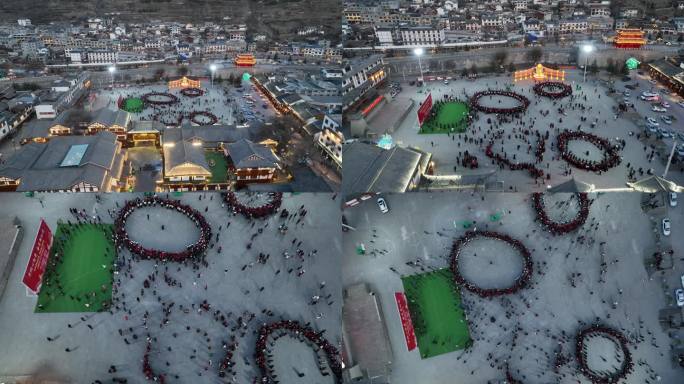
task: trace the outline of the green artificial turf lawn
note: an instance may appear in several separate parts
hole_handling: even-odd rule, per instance
[[[39,313],[46,312],[97,312],[103,310],[103,303],[111,302],[113,274],[112,270],[115,257],[115,248],[109,233],[114,230],[113,225],[83,225],[65,240],[63,262],[58,265],[59,277],[66,295],[60,295],[55,285],[49,283],[58,277],[45,275],[35,311]],[[54,239],[53,245],[64,235],[64,229],[70,227],[74,229],[76,225],[59,224]],[[70,296],[79,297],[81,301],[71,299]],[[50,258],[54,256],[55,248],[53,247]],[[90,292],[95,292],[95,297],[90,296]],[[86,307],[85,303],[90,303],[90,307]]]
[[[129,98],[124,101],[124,104],[123,109],[131,113],[138,113],[142,112],[144,106],[142,100],[138,98]]]
[[[466,104],[462,102],[453,101],[442,105],[437,112],[436,116],[423,124],[419,133],[453,133],[449,128],[441,128],[440,124],[452,124],[455,122],[460,122],[467,118],[468,108]],[[465,122],[454,131],[460,133],[465,132]]]
[[[418,346],[422,358],[427,358],[466,348],[471,342],[467,321],[464,313],[460,306],[461,299],[459,291],[454,291],[454,285],[451,272],[447,269],[443,269],[428,273],[402,277],[402,281],[409,306],[409,310],[412,314],[419,313],[426,325],[426,331],[422,335],[414,323]]]
[[[213,160],[215,164],[214,166],[210,166],[210,171],[212,174],[211,178],[210,183],[224,183],[227,181],[228,177],[227,173],[228,165],[227,159],[225,157],[222,153],[213,151],[205,151],[205,157],[208,163],[212,162],[209,160]]]

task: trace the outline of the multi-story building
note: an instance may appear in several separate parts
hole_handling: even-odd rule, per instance
[[[86,52],[87,60],[88,63],[104,64],[115,63],[119,61],[118,57],[120,53],[109,49],[91,49]]]
[[[445,39],[444,30],[431,27],[400,27],[401,44],[406,45],[413,46],[432,45],[438,45],[443,44]]]
[[[370,90],[374,88],[385,80],[387,75],[383,60],[381,55],[372,55],[367,57],[354,60],[347,63],[343,68],[344,76],[342,82],[343,107],[347,108],[351,106],[361,99]]]

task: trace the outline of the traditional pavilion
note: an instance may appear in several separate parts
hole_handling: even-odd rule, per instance
[[[636,49],[640,48],[645,45],[647,41],[645,37],[645,32],[639,29],[619,29],[613,41],[614,46],[618,48],[631,49]]]
[[[198,80],[194,80],[184,76],[177,80],[169,81],[168,86],[169,89],[175,89],[196,88],[201,88],[201,82]]]
[[[552,80],[559,81],[565,81],[565,70],[556,70],[549,68],[545,67],[541,64],[537,64],[535,67],[528,69],[514,72],[514,81],[518,81],[531,79],[535,81],[548,81]]]
[[[251,54],[240,54],[235,58],[235,62],[234,60],[236,66],[245,67],[251,67],[255,65],[256,63],[256,58]]]

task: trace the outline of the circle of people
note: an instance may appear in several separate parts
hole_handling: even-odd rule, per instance
[[[469,231],[453,242],[450,258],[450,268],[457,284],[462,286],[481,297],[486,298],[503,295],[512,294],[524,288],[528,283],[531,277],[533,270],[533,264],[529,250],[518,240],[506,234],[492,231]],[[491,288],[487,289],[479,287],[465,279],[460,272],[458,262],[461,252],[465,246],[472,241],[481,238],[485,238],[497,240],[507,243],[519,253],[523,259],[522,271],[520,275],[510,287],[502,288]]]
[[[232,211],[236,214],[238,213],[250,219],[255,218],[262,218],[276,213],[280,207],[282,202],[282,193],[278,192],[274,193],[268,193],[269,199],[267,203],[259,206],[250,206],[242,203],[236,193],[230,191],[224,194],[224,201]]]
[[[484,113],[491,114],[514,115],[526,111],[530,104],[530,102],[528,98],[520,94],[511,91],[497,90],[487,90],[485,91],[480,91],[475,93],[469,100],[470,108]],[[513,98],[519,102],[517,106],[509,108],[484,106],[480,103],[480,99],[487,96],[500,96]]]
[[[551,219],[546,211],[543,193],[532,193],[532,200],[533,208],[535,211],[537,220],[541,223],[542,227],[554,235],[564,234],[575,231],[585,223],[589,214],[590,199],[588,197],[587,193],[577,193],[579,209],[578,213],[572,220],[565,222],[558,222]]]
[[[555,100],[561,99],[566,97],[572,95],[572,87],[569,85],[561,82],[547,81],[539,82],[534,85],[533,90],[537,95],[549,98]]]
[[[627,338],[619,331],[613,328],[602,325],[593,325],[580,331],[576,338],[575,353],[579,366],[580,371],[595,384],[616,384],[625,377],[633,370],[634,366],[631,354],[627,346],[628,342]],[[586,340],[596,337],[606,338],[611,340],[621,350],[622,356],[620,367],[615,371],[611,372],[605,371],[597,371],[589,367],[587,360],[587,349]]]
[[[620,164],[621,159],[619,153],[618,148],[610,143],[610,141],[592,134],[580,131],[571,131],[565,130],[558,135],[557,140],[557,147],[561,154],[561,157],[568,163],[577,168],[598,173],[603,172]],[[574,140],[584,141],[592,144],[604,152],[602,161],[594,161],[581,158],[568,149],[568,143]]]
[[[152,259],[167,260],[177,262],[181,262],[199,256],[205,252],[212,237],[212,232],[211,227],[203,216],[198,211],[191,207],[174,200],[165,199],[154,196],[143,199],[128,200],[120,211],[115,221],[115,227],[114,240],[118,249],[125,247],[135,254],[145,259]],[[143,247],[143,246],[129,237],[126,228],[126,222],[130,215],[136,210],[145,207],[159,207],[178,211],[193,221],[200,230],[200,235],[198,241],[187,246],[185,250],[178,252],[171,252]]]

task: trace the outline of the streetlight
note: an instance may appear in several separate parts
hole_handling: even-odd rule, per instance
[[[420,82],[423,83],[424,81],[423,77],[423,73],[422,66],[421,57],[424,53],[424,49],[420,47],[416,48],[415,48],[413,52],[418,57],[420,73]]]
[[[582,46],[582,51],[584,52],[585,56],[585,64],[584,71],[583,82],[586,82],[586,77],[588,64],[588,60],[590,53],[594,51],[595,47],[594,46],[589,44],[586,44]]]
[[[211,76],[211,87],[213,88],[214,75],[217,69],[217,65],[212,63],[210,66]]]
[[[111,76],[111,85],[113,88],[114,79],[114,75],[116,71],[116,67],[115,66],[111,66],[107,68]]]

